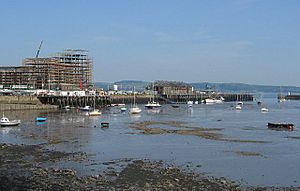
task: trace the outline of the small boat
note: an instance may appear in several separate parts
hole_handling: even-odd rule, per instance
[[[241,110],[242,108],[241,104],[237,104],[235,107],[236,110]]]
[[[152,109],[159,108],[162,106],[157,102],[153,101],[149,101],[145,106],[147,109]]]
[[[220,99],[214,98],[209,98],[205,99],[204,103],[207,104],[216,104],[223,103],[224,102],[224,98],[221,97]]]
[[[2,119],[1,117],[0,125],[3,126],[17,126],[22,122],[19,120],[15,120],[11,121],[6,117],[3,115]]]
[[[268,112],[269,111],[266,107],[262,107],[261,110],[261,112]]]
[[[63,108],[67,111],[68,111],[72,108],[68,105]]]
[[[82,108],[79,109],[82,111],[90,111],[91,109],[91,107],[90,106],[86,106]]]
[[[141,113],[141,109],[137,107],[132,107],[131,109],[130,107],[129,113],[132,114],[137,114]]]
[[[36,117],[35,121],[38,122],[43,122],[47,120],[47,118],[41,117]]]
[[[125,107],[121,107],[120,111],[121,109],[121,112],[123,112],[127,111],[127,108]]]
[[[194,102],[195,106],[196,105],[200,103],[197,101]]]
[[[129,110],[129,114],[137,114],[141,113],[142,110],[138,107],[135,101],[135,90],[133,89],[134,94],[133,99],[133,104],[131,108]]]
[[[108,128],[109,126],[109,122],[101,122],[101,128]]]
[[[268,123],[268,128],[275,129],[284,129],[293,130],[294,126],[292,123]]]
[[[193,101],[188,101],[187,103],[188,107],[192,107],[193,105]]]
[[[98,109],[94,109],[93,111],[88,112],[88,115],[91,116],[100,116],[102,114]]]
[[[173,108],[179,108],[180,107],[179,104],[175,104],[171,105]]]

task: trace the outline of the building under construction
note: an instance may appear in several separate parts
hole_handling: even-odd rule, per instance
[[[69,49],[62,52],[58,53],[51,57],[43,58],[27,58],[23,60],[23,66],[11,67],[0,67],[0,76],[1,74],[0,84],[4,87],[10,88],[17,87],[26,87],[30,89],[74,90],[85,89],[90,89],[93,85],[92,70],[93,66],[92,63],[92,59],[87,56],[87,51],[83,50],[71,50]]]

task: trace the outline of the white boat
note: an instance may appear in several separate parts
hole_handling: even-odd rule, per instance
[[[241,105],[245,104],[241,101],[237,102],[237,105]]]
[[[82,111],[90,111],[91,109],[91,107],[90,106],[86,106],[82,108],[79,109]]]
[[[131,108],[129,110],[129,114],[137,114],[141,113],[142,110],[139,108],[135,102],[135,89],[133,89],[134,94],[133,99],[133,104]]]
[[[266,107],[262,107],[261,110],[261,112],[268,112],[269,111]]]
[[[196,104],[196,105],[200,103],[197,101],[195,101],[194,104]]]
[[[122,107],[120,110],[122,111],[120,112],[124,112],[128,110],[127,109],[126,107]]]
[[[3,115],[2,119],[1,117],[0,125],[3,126],[17,126],[22,122],[19,120],[15,120],[11,121],[6,117]]]
[[[236,110],[241,110],[242,108],[241,104],[237,104],[235,107]]]
[[[98,109],[94,109],[94,110],[89,112],[88,115],[91,116],[100,116],[102,114]]]
[[[224,98],[222,99],[221,97],[220,99],[214,98],[209,98],[205,99],[205,101],[206,104],[210,104],[223,103],[224,102]]]
[[[162,106],[157,102],[153,101],[149,101],[145,106],[146,108],[151,109],[158,108]]]
[[[188,107],[192,107],[193,105],[193,101],[188,101],[187,103]]]
[[[131,109],[130,107],[129,113],[132,114],[137,114],[141,113],[142,110],[140,108],[136,107],[132,107]]]
[[[90,116],[100,116],[102,113],[97,109],[96,108],[96,91],[94,95],[94,98],[93,109],[94,107],[93,111],[89,111],[88,114]]]
[[[162,106],[158,103],[160,102],[155,102],[154,93],[154,92],[152,92],[152,94],[149,101],[148,102],[145,106],[147,109],[152,109],[159,108]],[[154,90],[154,86],[153,84],[152,91],[155,91]]]
[[[277,101],[281,103],[286,101],[286,99],[285,98],[281,98]]]

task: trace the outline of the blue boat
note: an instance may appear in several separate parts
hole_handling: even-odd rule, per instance
[[[47,120],[47,118],[40,117],[36,117],[36,121],[39,122],[43,122]]]

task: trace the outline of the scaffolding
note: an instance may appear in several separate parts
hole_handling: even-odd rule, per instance
[[[1,88],[16,89],[26,89],[28,88],[27,84],[29,76],[31,75],[31,68],[26,66],[1,66],[0,69],[0,82]]]
[[[93,86],[92,75],[92,70],[93,66],[92,63],[92,59],[87,56],[87,51],[83,50],[74,50],[68,49],[64,51],[59,53],[58,53],[51,57],[45,58],[26,58],[23,62],[23,66],[29,67],[31,75],[28,80],[28,84],[35,89],[44,89],[69,90],[88,89]]]

